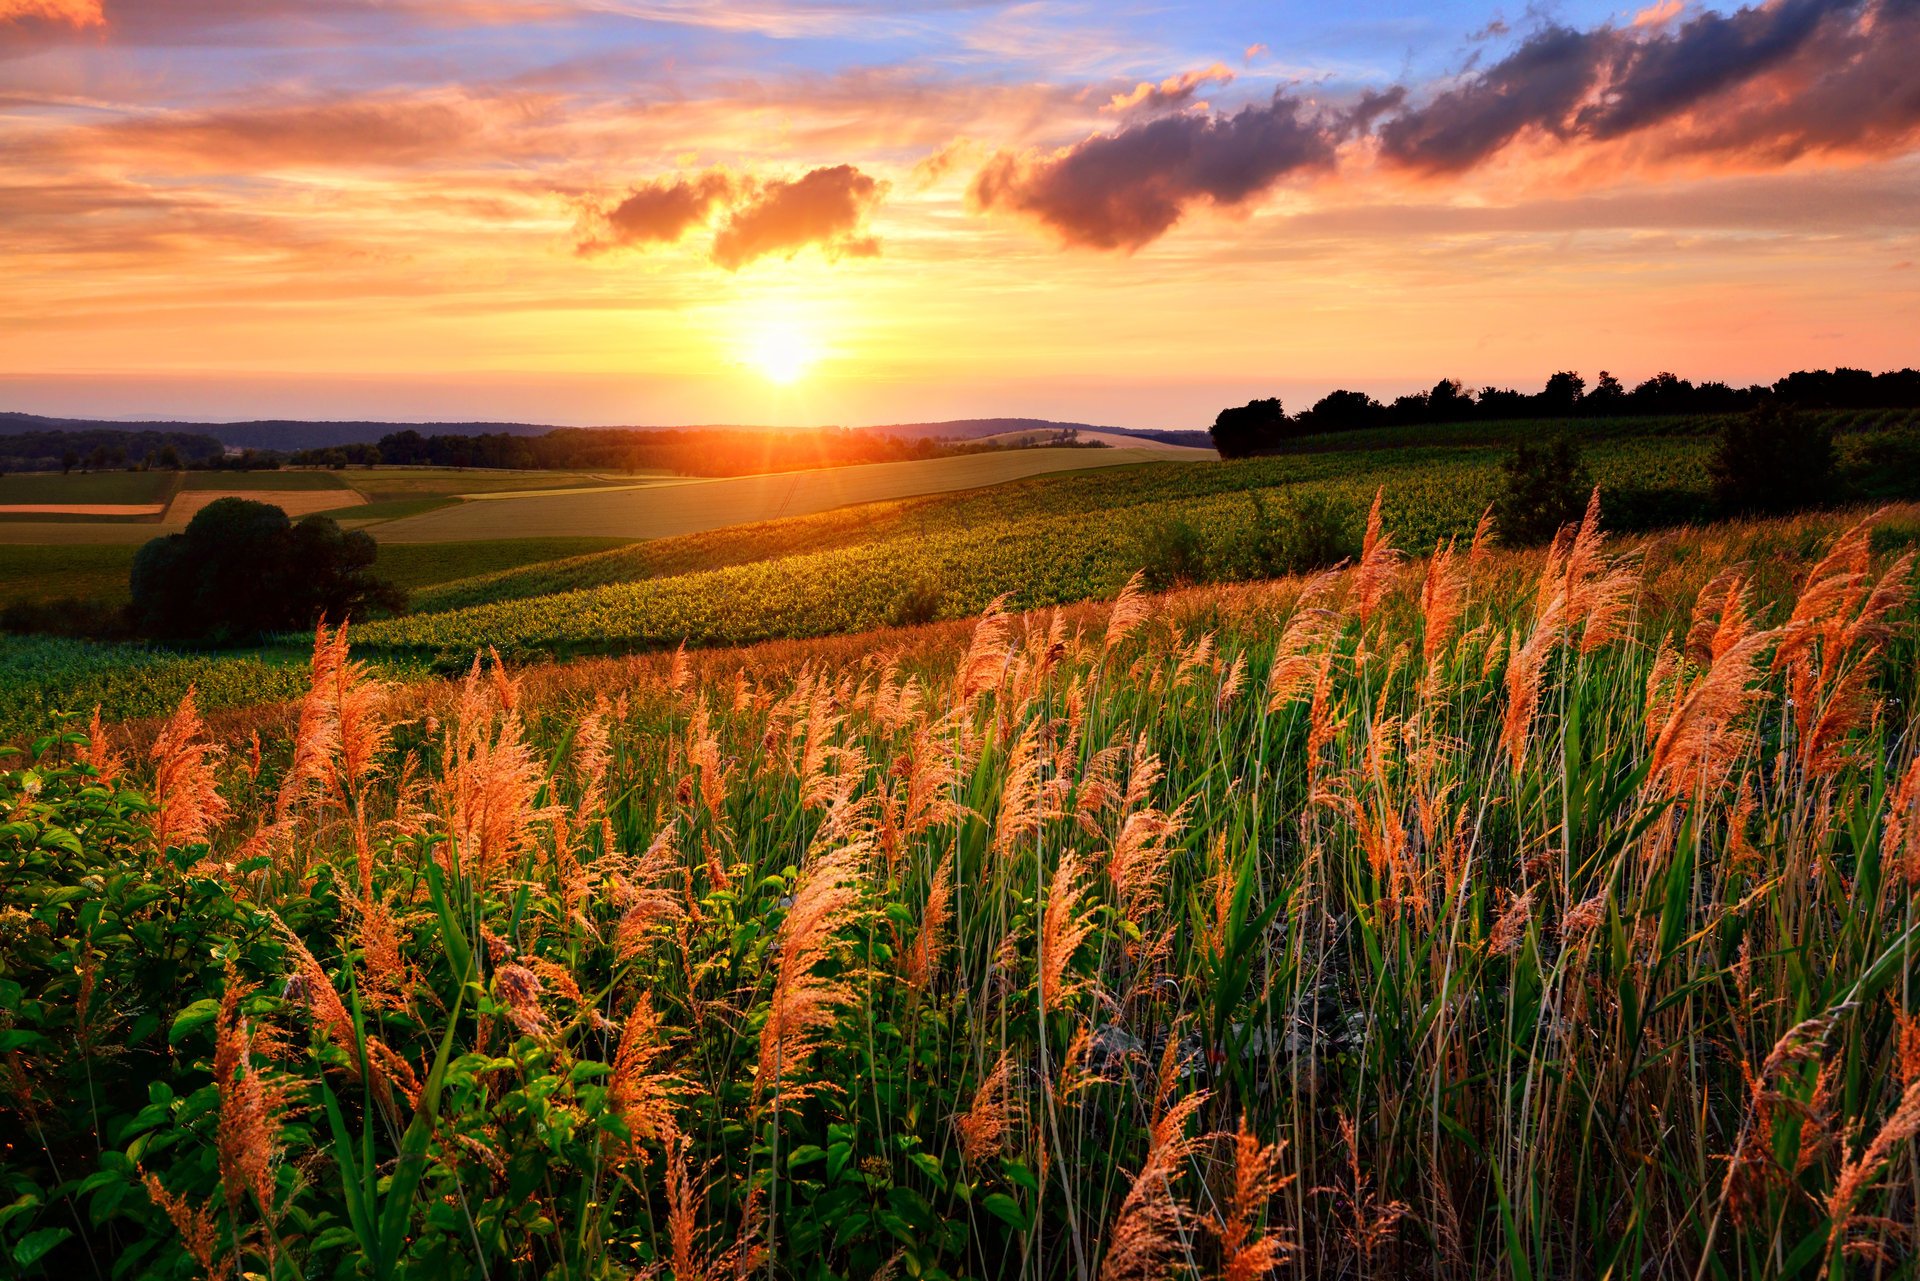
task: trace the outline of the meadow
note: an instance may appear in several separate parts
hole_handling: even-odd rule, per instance
[[[24,1278],[93,1267],[116,1276],[1019,1277],[1319,1276],[1714,1277],[1905,1275],[1914,1267],[1920,1118],[1920,817],[1912,507],[1608,540],[1603,498],[1548,551],[1501,551],[1486,528],[1411,560],[1388,495],[1351,566],[1318,575],[1093,602],[852,636],[520,668],[483,655],[455,682],[382,674],[322,630],[291,702],[203,718],[191,697],[145,725],[54,724],[0,775],[0,983],[11,1149],[0,1244]]]

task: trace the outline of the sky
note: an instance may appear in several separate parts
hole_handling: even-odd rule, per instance
[[[1746,9],[1670,0],[1618,9],[1601,3],[1169,3],[946,0],[0,0],[0,409],[107,417],[509,419],[564,423],[862,424],[1015,415],[1138,427],[1204,427],[1222,405],[1278,394],[1295,410],[1338,385],[1389,397],[1445,378],[1534,389],[1557,368],[1636,381],[1663,369],[1745,385],[1803,367],[1920,365],[1920,0],[1780,0]]]

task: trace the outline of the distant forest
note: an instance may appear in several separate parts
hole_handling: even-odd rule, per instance
[[[290,460],[298,466],[339,466],[377,464],[478,468],[631,471],[657,470],[696,476],[735,476],[854,464],[931,458],[1024,447],[1055,446],[1095,447],[1095,442],[1080,441],[1074,429],[1032,434],[1016,443],[989,440],[957,441],[925,437],[911,439],[862,429],[822,428],[782,431],[724,428],[665,429],[560,428],[539,436],[422,434],[411,429],[389,434],[375,443],[296,452]]]
[[[1830,370],[1796,371],[1767,386],[1734,387],[1722,382],[1695,383],[1664,371],[1630,388],[1603,370],[1590,388],[1581,374],[1565,370],[1552,375],[1538,394],[1491,386],[1470,392],[1459,380],[1442,379],[1430,391],[1405,395],[1385,403],[1357,390],[1335,390],[1297,414],[1288,415],[1277,397],[1222,410],[1212,431],[1216,447],[1227,457],[1256,452],[1290,438],[1379,427],[1540,418],[1555,419],[1738,413],[1768,401],[1803,409],[1879,409],[1920,407],[1920,371],[1911,368],[1877,374],[1843,367]]]
[[[49,430],[0,435],[0,472],[75,470],[115,470],[142,465],[169,467],[193,467],[210,465],[223,458],[224,446],[213,437],[174,431],[97,428],[82,430]]]

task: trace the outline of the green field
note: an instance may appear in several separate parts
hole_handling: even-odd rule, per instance
[[[1165,461],[1176,455],[1164,450],[1080,449],[1030,449],[666,484],[469,503],[389,523],[378,532],[384,540],[443,542],[492,536],[505,525],[526,536],[592,535],[633,539],[664,537],[878,501],[994,485],[1045,473]]]
[[[43,602],[66,597],[119,603],[127,598],[129,569],[138,544],[0,544],[0,607],[25,602]]]
[[[256,471],[227,470],[187,472],[181,488],[188,490],[245,491],[292,491],[345,489],[355,487],[343,474],[329,471],[284,469]]]
[[[1231,581],[1271,575],[1274,563],[1261,549],[1275,514],[1300,495],[1317,494],[1343,508],[1352,546],[1374,490],[1385,489],[1385,516],[1410,548],[1469,533],[1494,491],[1513,435],[1558,424],[1497,425],[1398,433],[1373,449],[1353,449],[1343,436],[1295,442],[1285,454],[1255,460],[1124,466],[1043,475],[998,485],[896,499],[643,541],[538,536],[439,543],[390,541],[404,521],[372,524],[385,570],[412,593],[412,616],[356,625],[361,652],[391,661],[461,665],[489,645],[518,657],[625,652],[680,644],[717,645],[850,633],[899,621],[965,616],[1001,596],[1024,608],[1110,596],[1136,568],[1154,568],[1159,581]],[[1598,423],[1587,448],[1588,469],[1603,488],[1607,523],[1616,530],[1651,529],[1707,517],[1708,422]],[[0,550],[13,583],[7,599],[123,598],[128,548],[49,546]],[[1906,413],[1841,424],[1840,451],[1847,498],[1856,502],[1920,496],[1920,469],[1898,465],[1920,438],[1920,415]],[[656,501],[669,493],[714,495],[733,480],[474,502],[440,514],[488,518],[496,531],[529,505]],[[422,495],[398,503],[435,502],[427,493],[473,473],[398,468],[392,480]],[[1170,530],[1192,544],[1185,562],[1165,563]],[[583,476],[545,472],[544,479],[576,490]],[[494,477],[503,486],[528,487],[524,475]],[[1059,451],[1110,456],[1121,451]]]
[[[29,504],[121,504],[130,505],[162,503],[170,496],[181,475],[170,471],[129,472],[114,471],[89,473],[25,473],[0,476],[0,505]]]
[[[78,545],[0,544],[0,607],[20,602],[40,602],[63,598],[77,598],[117,603],[127,599],[128,577],[138,544]],[[513,570],[518,567],[571,559],[621,546],[619,540],[592,538],[478,540],[451,544],[399,544],[381,547],[377,571],[411,592]]]

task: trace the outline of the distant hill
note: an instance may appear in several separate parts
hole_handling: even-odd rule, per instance
[[[431,422],[268,420],[220,423],[161,421],[121,421],[55,417],[0,411],[0,434],[113,430],[209,435],[228,447],[289,451],[376,442],[385,435],[409,429],[424,434],[537,436],[559,429],[557,425],[504,422]],[[1207,445],[1204,432],[1139,430],[1026,418],[982,418],[939,422],[887,424],[862,429],[907,438],[971,439],[1017,432],[1072,429],[1137,436],[1177,444]],[[639,431],[666,430],[659,425],[629,425],[614,429]]]

